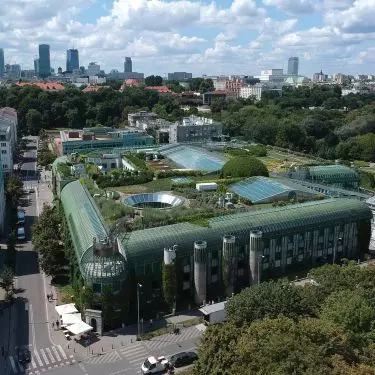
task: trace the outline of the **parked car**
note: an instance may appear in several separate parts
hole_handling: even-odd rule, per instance
[[[189,365],[196,361],[198,359],[198,355],[194,352],[181,352],[171,356],[169,362],[173,367],[180,367]]]
[[[25,235],[25,228],[23,227],[18,227],[17,230],[17,239],[20,240],[25,240],[26,236]]]
[[[20,224],[24,224],[25,222],[25,211],[22,209],[18,209],[17,214],[17,223]]]
[[[26,346],[24,345],[18,348],[18,352],[17,354],[18,360],[21,364],[25,364],[31,362],[31,354],[29,348]]]
[[[152,356],[148,357],[141,367],[141,370],[144,375],[147,374],[153,374],[160,373],[168,369],[169,367],[169,363],[167,359],[163,356],[158,357]]]

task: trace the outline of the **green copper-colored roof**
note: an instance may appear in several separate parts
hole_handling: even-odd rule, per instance
[[[357,172],[352,168],[342,165],[323,165],[321,166],[313,166],[309,168],[309,172],[312,179],[324,180],[327,182],[342,182],[344,183],[350,181],[359,181],[359,176]]]
[[[189,223],[181,223],[160,227],[134,231],[123,238],[123,248],[128,259],[151,259],[155,256],[160,257],[160,251],[165,247],[178,245],[182,253],[192,250],[194,241],[205,239],[210,247],[210,242],[217,250],[223,235],[232,234],[247,241],[250,230],[261,229],[265,236],[272,234],[281,235],[298,230],[313,229],[351,220],[369,219],[373,216],[366,203],[350,199],[326,199],[328,200],[317,201],[274,208],[251,211],[209,219],[209,227],[203,227]]]
[[[111,278],[121,277],[124,273],[125,269],[125,261],[121,254],[117,253],[112,256],[102,257],[95,256],[93,253],[93,241],[95,237],[97,242],[105,242],[108,237],[106,229],[102,217],[89,193],[85,187],[83,187],[79,181],[75,181],[66,185],[62,190],[60,199],[62,203],[80,268],[82,273],[85,278],[95,281],[107,279],[109,282]]]

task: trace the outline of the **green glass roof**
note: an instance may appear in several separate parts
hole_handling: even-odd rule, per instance
[[[168,246],[178,245],[181,250],[190,251],[193,247],[194,240],[206,240],[210,247],[210,242],[216,246],[223,235],[230,234],[246,238],[251,230],[261,229],[265,235],[277,233],[282,234],[294,231],[299,228],[303,230],[308,228],[313,229],[333,223],[356,219],[371,219],[372,215],[366,203],[350,199],[326,199],[328,200],[317,201],[274,208],[251,211],[209,219],[209,227],[203,227],[189,223],[181,223],[165,226],[135,231],[124,236],[122,246],[128,259],[145,258],[151,258],[156,255],[160,256],[160,250]]]
[[[108,279],[110,276],[115,277],[121,276],[125,269],[124,258],[118,253],[113,256],[105,257],[96,257],[93,253],[93,241],[95,237],[98,242],[105,241],[108,237],[107,231],[102,217],[89,193],[85,187],[83,187],[79,181],[75,181],[66,185],[61,192],[61,200],[78,260],[82,273],[85,278],[96,279]]]
[[[328,182],[342,182],[355,181],[359,181],[359,176],[355,169],[342,165],[323,165],[321,166],[313,166],[309,168],[309,173],[312,179],[326,180]]]

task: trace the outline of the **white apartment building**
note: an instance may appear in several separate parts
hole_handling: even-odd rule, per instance
[[[10,173],[13,169],[13,155],[17,142],[17,112],[12,108],[6,107],[0,109],[0,149],[2,168],[5,173]]]
[[[99,65],[94,62],[90,62],[87,69],[86,74],[89,76],[95,76],[99,74],[100,72],[100,65]]]
[[[254,97],[256,101],[262,100],[261,99],[263,91],[264,92],[268,90],[267,86],[266,86],[262,84],[258,83],[254,85],[248,85],[240,88],[240,95],[239,93],[240,98],[247,99],[253,97]]]

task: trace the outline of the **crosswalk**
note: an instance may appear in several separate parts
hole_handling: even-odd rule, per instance
[[[37,375],[54,368],[71,364],[75,362],[73,355],[67,355],[64,351],[61,345],[56,345],[51,347],[34,350],[30,350],[31,357],[31,361],[27,364],[23,364],[19,363],[16,356],[9,356],[10,367],[12,371],[12,374],[22,374],[26,373],[30,375]]]
[[[88,359],[84,362],[91,364],[110,363],[112,363],[121,360],[122,358],[119,353],[115,350],[114,351],[108,352],[104,354],[95,356]]]
[[[119,351],[122,356],[122,357],[126,358],[131,365],[136,368],[140,368],[141,365],[149,355],[149,353],[141,342],[138,342],[133,345],[128,347],[126,347],[119,349]]]
[[[151,350],[162,348],[171,344],[176,343],[182,342],[191,339],[193,339],[203,334],[200,326],[193,326],[191,327],[182,329],[180,334],[176,335],[177,334],[168,334],[156,337],[146,341],[144,341],[145,346]]]

